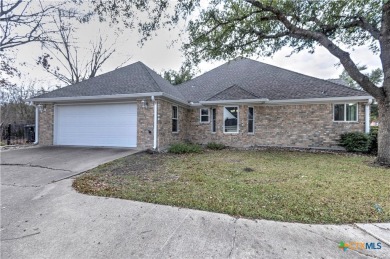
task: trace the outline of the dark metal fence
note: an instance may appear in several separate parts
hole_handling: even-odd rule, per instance
[[[3,125],[3,123],[0,127],[1,133],[1,140],[2,144],[11,145],[18,145],[32,143],[35,141],[35,125],[31,124],[18,124],[14,123],[16,124],[9,124]]]

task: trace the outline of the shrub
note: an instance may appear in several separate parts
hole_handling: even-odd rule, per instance
[[[369,148],[370,141],[370,137],[366,134],[361,132],[349,132],[351,133],[346,133],[342,134],[340,138],[340,142],[341,146],[345,147],[348,152],[368,152]]]
[[[169,147],[168,152],[177,154],[190,153],[200,153],[202,152],[202,148],[200,145],[188,143],[176,143],[178,144],[174,144]]]
[[[209,149],[214,150],[221,150],[225,148],[225,145],[219,143],[211,142],[209,143],[208,143],[206,147]]]
[[[378,151],[378,127],[376,126],[373,127],[372,126],[369,135],[369,143],[368,152],[371,154],[377,155]]]

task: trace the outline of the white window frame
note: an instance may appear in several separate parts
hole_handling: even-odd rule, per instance
[[[217,132],[217,127],[218,129],[216,118],[217,120],[216,115],[214,119],[213,109],[214,111],[215,109],[215,114],[217,114],[217,108],[214,107],[210,109],[210,120],[211,118],[210,123],[211,125],[210,130],[211,128],[211,133],[214,134]],[[215,131],[213,131],[213,122],[215,119]]]
[[[350,123],[355,123],[359,121],[359,104],[357,101],[356,103],[352,103],[357,106],[356,111],[356,120],[351,121],[347,121],[347,105],[351,104],[349,103],[334,103],[333,106],[333,122]],[[344,105],[344,120],[335,120],[335,106],[338,105]]]
[[[248,134],[254,134],[255,132],[255,110],[253,106],[248,106],[247,109],[248,107],[247,118],[247,126]],[[253,110],[253,116],[252,120],[253,124],[253,131],[251,132],[249,132],[249,109],[252,108]]]
[[[199,119],[200,123],[209,123],[210,121],[210,109],[208,108],[200,108],[199,111],[199,115],[200,113]],[[207,110],[207,115],[202,115],[202,110]],[[202,121],[202,116],[207,116],[207,121]]]
[[[173,131],[173,127],[172,129],[172,133],[178,133],[179,131],[179,111],[178,106],[174,105],[172,105],[172,123],[174,119],[175,121],[176,119],[177,123],[176,131]],[[176,113],[177,117],[175,119],[173,116],[173,108],[176,107]]]
[[[240,131],[240,115],[239,115],[240,113],[239,106],[231,105],[233,106],[224,106],[223,113],[223,133],[226,134],[238,134]],[[225,118],[224,113],[225,115],[225,108],[227,107],[233,107],[237,108],[237,131],[235,132],[225,132]]]

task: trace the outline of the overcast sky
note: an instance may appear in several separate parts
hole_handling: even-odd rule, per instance
[[[178,37],[178,30],[171,30],[163,29],[157,32],[157,36],[155,36],[141,47],[137,44],[140,36],[136,30],[131,30],[123,29],[118,37],[117,31],[106,23],[101,23],[97,21],[93,21],[87,24],[77,24],[78,29],[76,31],[78,45],[80,48],[80,52],[88,53],[92,42],[96,40],[99,35],[107,39],[107,47],[115,43],[116,52],[103,66],[99,74],[111,71],[124,62],[128,57],[132,58],[125,64],[130,64],[139,61],[144,63],[157,72],[161,73],[165,70],[173,69],[175,70],[179,69],[184,59],[180,51],[181,41]],[[253,57],[253,59],[307,75],[325,79],[333,78],[337,78],[343,69],[342,66],[336,66],[338,60],[321,47],[317,47],[315,54],[310,54],[306,50],[288,57],[292,49],[284,48],[272,57]],[[58,83],[52,76],[36,65],[37,58],[45,52],[39,44],[30,44],[19,48],[15,53],[17,60],[16,64],[25,62],[25,66],[19,66],[24,75],[24,80],[36,80],[39,87],[50,88]],[[374,55],[365,45],[354,50],[350,50],[352,57],[357,63],[367,65],[369,71],[380,66],[380,61],[378,55]],[[204,62],[200,64],[199,68],[202,73],[207,71],[225,62]],[[179,40],[175,45],[171,46],[173,40]],[[178,27],[178,29],[182,29],[184,25]]]

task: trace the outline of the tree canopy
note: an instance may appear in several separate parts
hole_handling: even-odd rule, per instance
[[[291,0],[212,0],[205,6],[200,4],[200,0],[185,0],[174,2],[166,0],[157,1],[145,0],[128,1],[124,0],[110,1],[101,1],[95,0],[96,11],[101,15],[102,19],[108,15],[114,23],[122,21],[126,26],[134,26],[138,23],[139,30],[143,35],[142,41],[153,36],[153,32],[164,26],[174,26],[181,19],[187,19],[189,40],[184,46],[185,53],[189,60],[195,64],[203,60],[217,59],[226,59],[238,56],[260,55],[269,56],[286,46],[293,48],[293,53],[305,50],[314,52],[317,45],[324,47],[331,54],[338,59],[349,75],[359,86],[378,100],[378,107],[381,123],[379,130],[379,148],[378,161],[390,164],[390,0],[326,0],[322,1],[308,0],[295,1]],[[349,53],[353,48],[367,44],[374,54],[378,54],[382,65],[381,69],[384,75],[383,84],[378,85],[359,69],[358,64],[351,57]],[[140,19],[143,14],[146,20]]]

